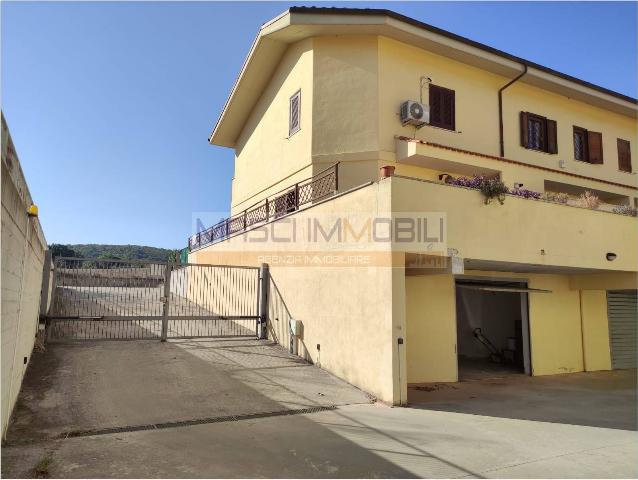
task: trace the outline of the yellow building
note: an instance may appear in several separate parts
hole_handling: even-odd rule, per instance
[[[269,335],[283,345],[290,345],[287,315],[300,321],[304,329],[292,339],[300,355],[387,402],[405,403],[409,384],[456,381],[500,371],[539,375],[636,367],[637,226],[637,100],[386,10],[294,7],[262,26],[210,138],[210,143],[236,150],[230,220],[190,238],[190,262],[269,264],[273,283]],[[308,235],[317,219],[344,227],[354,218],[371,219],[374,227],[390,217],[392,233],[399,217],[408,222],[424,217],[441,220],[437,241],[374,241],[345,240],[340,229],[317,240]],[[284,316],[275,303],[286,305]]]

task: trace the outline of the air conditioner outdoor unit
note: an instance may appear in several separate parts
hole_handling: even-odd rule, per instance
[[[400,115],[403,126],[410,124],[419,127],[429,123],[430,112],[429,107],[415,101],[407,100],[401,106]]]

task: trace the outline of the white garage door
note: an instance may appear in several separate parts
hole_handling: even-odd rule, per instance
[[[636,368],[636,363],[637,350],[636,346],[637,340],[637,291],[607,291],[611,355],[613,369],[619,369]]]

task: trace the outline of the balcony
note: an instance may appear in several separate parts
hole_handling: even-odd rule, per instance
[[[538,199],[529,199],[514,195],[506,195],[502,206],[497,200],[485,205],[483,194],[475,189],[450,185],[444,183],[396,175],[392,179],[392,212],[446,212],[446,244],[459,252],[459,256],[476,265],[523,265],[532,266],[538,271],[566,271],[573,269],[596,271],[617,271],[636,272],[638,263],[638,220],[634,217],[596,209],[585,208]],[[608,259],[607,253],[616,254],[612,261]]]
[[[188,247],[191,252],[212,244],[220,242],[234,235],[254,228],[281,217],[299,210],[319,201],[327,199],[338,192],[338,174],[339,162],[315,175],[284,189],[239,213],[231,217],[222,220],[209,228],[194,235],[188,239]]]

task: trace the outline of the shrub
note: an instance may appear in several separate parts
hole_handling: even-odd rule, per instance
[[[542,195],[541,193],[533,191],[527,189],[517,188],[513,188],[508,192],[512,195],[519,196],[528,199],[540,199]]]
[[[484,179],[480,186],[480,190],[483,194],[485,198],[485,204],[489,204],[493,198],[497,199],[502,206],[503,202],[504,204],[505,196],[509,191],[505,185],[500,179],[494,178],[487,178],[489,179]]]
[[[578,202],[579,206],[586,208],[593,209],[598,209],[601,202],[599,198],[594,194],[590,191],[586,191],[579,196]]]
[[[638,210],[635,208],[628,205],[618,205],[613,208],[613,212],[617,214],[626,215],[635,217],[638,216]]]
[[[543,195],[543,199],[547,201],[564,204],[566,204],[570,198],[568,194],[564,193],[554,192],[545,192]]]
[[[485,203],[489,204],[492,198],[497,198],[500,204],[504,203],[505,194],[509,193],[508,189],[500,179],[496,178],[487,178],[484,176],[475,176],[471,178],[466,177],[450,178],[452,177],[446,178],[446,183],[457,186],[476,189],[480,190],[485,197]]]

